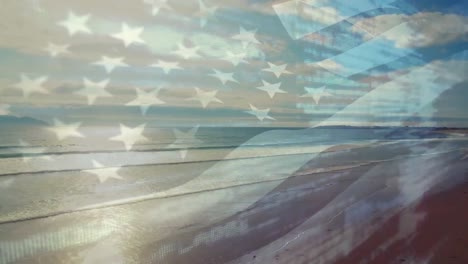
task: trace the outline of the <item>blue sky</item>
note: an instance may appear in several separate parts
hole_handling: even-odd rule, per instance
[[[125,1],[116,6],[110,1],[90,1],[24,0],[6,4],[0,12],[0,24],[4,29],[0,33],[0,114],[27,116],[49,121],[55,118],[89,124],[147,123],[154,126],[278,126],[361,125],[468,126],[467,105],[459,99],[468,96],[466,73],[468,20],[466,1],[385,1],[357,0],[352,5],[335,0],[277,1],[183,1],[169,0],[159,6],[147,1]],[[137,87],[148,93],[154,91],[159,103],[151,99],[144,114],[139,105],[131,104],[137,97]],[[116,36],[123,31],[123,23],[141,33],[128,45]],[[48,78],[26,96],[22,89],[22,75],[31,81]],[[73,32],[63,24],[70,22],[70,13],[87,21],[79,31]],[[109,72],[99,63],[104,57],[120,59],[124,65]],[[177,68],[166,73],[158,64],[162,61],[178,64]],[[94,83],[107,82],[105,87],[85,88],[85,79]],[[54,55],[50,45],[66,47],[65,51]],[[229,74],[224,81],[215,75],[215,70]],[[284,66],[283,72],[272,72],[272,65]],[[195,51],[190,58],[184,57],[183,49]],[[269,118],[261,118],[256,110],[266,111]]]

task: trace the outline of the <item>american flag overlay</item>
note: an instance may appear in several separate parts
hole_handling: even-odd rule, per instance
[[[407,263],[468,264],[468,0],[363,0],[43,0],[0,0],[0,263],[115,263],[224,264]]]

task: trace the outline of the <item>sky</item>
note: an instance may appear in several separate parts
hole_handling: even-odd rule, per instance
[[[252,0],[194,1],[168,0],[112,1],[6,0],[0,12],[0,115],[27,116],[50,122],[55,119],[92,125],[145,124],[152,126],[244,126],[306,127],[322,125],[354,125],[359,126],[390,125],[468,127],[468,120],[466,63],[468,59],[467,43],[468,22],[466,1],[422,1],[358,0],[351,2],[334,0],[274,1]]]

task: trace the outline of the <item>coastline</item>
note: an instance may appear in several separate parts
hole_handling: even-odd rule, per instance
[[[64,232],[76,232],[87,229],[90,233],[80,235],[80,239],[62,242],[61,250],[51,250],[37,249],[45,259],[62,256],[62,251],[79,255],[85,254],[99,245],[108,244],[107,237],[118,242],[119,246],[113,249],[116,258],[129,255],[144,262],[150,255],[153,261],[172,263],[209,263],[217,260],[249,263],[255,254],[257,263],[270,260],[274,263],[292,263],[292,258],[307,251],[304,247],[313,243],[350,243],[349,232],[347,236],[329,236],[332,230],[349,227],[349,223],[361,223],[369,207],[379,210],[375,217],[385,217],[402,203],[405,208],[422,197],[425,193],[449,179],[455,185],[453,171],[460,171],[464,163],[460,161],[463,154],[461,150],[468,142],[448,140],[424,141],[417,142],[402,141],[391,144],[379,144],[361,148],[343,147],[342,151],[325,151],[317,155],[302,157],[298,161],[309,159],[302,167],[291,175],[278,173],[293,160],[282,157],[268,158],[262,167],[256,160],[249,169],[254,178],[244,178],[235,173],[231,183],[227,178],[219,177],[220,173],[233,168],[235,161],[231,161],[206,175],[187,182],[179,191],[185,190],[189,187],[199,191],[201,186],[208,191],[191,192],[178,196],[171,196],[161,199],[149,199],[121,205],[108,205],[102,208],[89,208],[83,211],[73,212],[43,218],[0,224],[2,235],[0,246],[9,241],[17,241],[18,259],[28,259],[28,254],[20,249],[26,243],[32,243],[35,237],[41,237],[49,230],[53,230],[57,236]],[[421,185],[417,182],[427,179],[426,173],[432,174],[429,184]],[[341,256],[339,251],[325,254],[328,258]],[[310,250],[308,259],[315,259],[319,253]],[[363,224],[368,233],[379,228]],[[444,168],[450,163],[451,173],[436,168]],[[227,244],[236,246],[236,251],[222,246]],[[404,169],[409,167],[420,168],[417,172]],[[190,204],[188,207],[176,209],[179,204]],[[111,215],[119,215],[114,221],[107,218]],[[216,257],[209,252],[221,252]],[[211,236],[214,231],[220,236]],[[316,250],[324,248],[318,244]],[[423,190],[413,189],[422,186]],[[158,195],[168,194],[161,191]]]

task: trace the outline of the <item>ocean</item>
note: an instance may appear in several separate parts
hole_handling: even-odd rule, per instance
[[[143,135],[149,140],[135,144],[128,152],[121,142],[108,140],[119,134],[119,129],[112,127],[84,127],[80,129],[83,138],[74,137],[60,141],[44,127],[24,128],[2,128],[0,138],[0,186],[4,187],[0,194],[0,198],[3,202],[0,208],[0,222],[36,217],[77,209],[131,201],[197,191],[196,187],[202,189],[211,184],[211,188],[225,187],[231,184],[260,181],[266,179],[284,179],[288,177],[303,164],[318,154],[345,144],[362,145],[425,138],[445,137],[444,134],[434,132],[430,129],[354,128],[271,129],[265,128],[219,128],[213,127],[189,128],[146,128]],[[197,186],[173,192],[195,179],[199,182]],[[210,181],[203,182],[203,175],[209,175],[216,173],[217,183]],[[251,176],[253,168],[264,168],[261,175]],[[328,166],[338,166],[343,164],[331,164]]]

